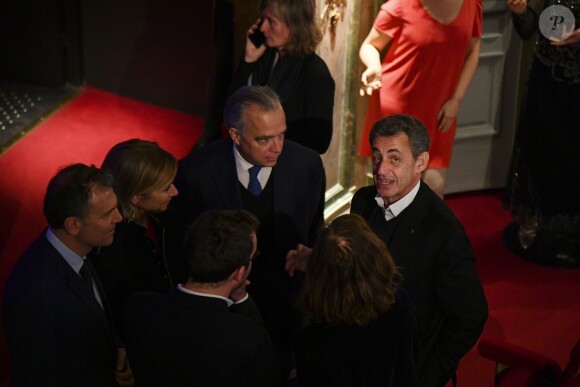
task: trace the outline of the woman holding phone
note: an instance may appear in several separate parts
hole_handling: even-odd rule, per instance
[[[286,138],[308,147],[322,154],[327,150],[331,141],[335,83],[324,61],[315,53],[315,49],[322,39],[322,34],[315,22],[314,15],[315,7],[314,0],[295,1],[291,0],[262,0],[260,6],[262,16],[248,31],[244,56],[233,78],[232,91],[244,85],[266,85],[273,89],[280,97],[286,116],[287,131]]]

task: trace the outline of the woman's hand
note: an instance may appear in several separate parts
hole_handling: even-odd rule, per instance
[[[264,53],[266,49],[266,45],[262,44],[260,47],[256,48],[249,38],[251,35],[257,31],[259,27],[260,19],[256,19],[258,20],[252,25],[248,31],[246,41],[244,61],[248,63],[252,63],[257,61]]]
[[[518,15],[520,15],[524,13],[526,9],[527,5],[527,0],[507,0],[507,6],[510,10],[512,12]]]
[[[378,90],[382,87],[381,76],[381,67],[379,66],[378,68],[374,67],[368,67],[363,73],[361,79],[363,85],[358,93],[362,96],[367,95],[372,95],[374,91]]]
[[[551,41],[550,45],[557,46],[564,46],[580,42],[580,28],[579,28],[575,30],[564,40],[560,41]]]
[[[373,92],[379,90],[382,86],[381,78],[382,74],[382,68],[380,56],[380,53],[388,47],[392,39],[387,35],[380,32],[374,27],[372,27],[368,35],[363,42],[359,51],[359,56],[361,60],[367,67],[361,76],[362,86],[359,92],[360,96],[368,95],[372,95]]]
[[[449,130],[457,116],[459,109],[460,103],[457,99],[451,98],[442,106],[437,115],[438,126],[438,130],[443,133]]]

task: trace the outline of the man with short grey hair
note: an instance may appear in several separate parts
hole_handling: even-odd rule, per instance
[[[284,111],[277,95],[269,87],[257,86],[247,86],[239,89],[231,95],[226,104],[224,116],[230,139],[216,142],[194,150],[180,162],[175,184],[181,193],[172,203],[184,228],[203,211],[213,209],[244,209],[254,214],[260,221],[261,225],[257,232],[260,255],[256,260],[251,274],[249,291],[258,306],[275,345],[282,356],[282,364],[289,365],[293,327],[297,318],[292,306],[300,281],[295,278],[289,278],[284,269],[286,253],[298,243],[313,243],[316,231],[323,221],[324,191],[324,172],[320,156],[315,152],[291,141],[285,141],[286,123]]]

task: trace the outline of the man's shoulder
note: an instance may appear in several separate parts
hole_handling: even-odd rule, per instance
[[[320,155],[315,151],[302,145],[290,140],[285,140],[283,149],[279,161],[284,164],[291,163],[289,164],[295,167],[299,167],[301,165],[311,166],[322,167],[322,161]]]
[[[14,265],[6,282],[4,290],[4,299],[10,298],[14,301],[20,298],[30,297],[35,298],[38,303],[41,298],[51,297],[48,294],[52,294],[61,287],[56,286],[60,277],[64,277],[65,265],[68,265],[52,245],[48,242],[44,233],[34,241],[30,245]]]
[[[43,232],[37,239],[32,242],[16,262],[12,271],[15,274],[20,271],[30,272],[28,275],[41,276],[46,274],[46,270],[41,268],[46,266],[50,266],[50,261],[47,257],[61,256],[50,243]]]
[[[297,155],[309,158],[310,159],[315,159],[320,160],[320,156],[319,153],[309,148],[302,145],[291,140],[284,140],[284,147],[281,154],[289,154],[293,156]]]
[[[170,320],[186,320],[190,322],[191,329],[200,329],[199,324],[206,326],[211,321],[213,325],[222,327],[228,331],[235,326],[243,331],[250,331],[258,334],[265,329],[245,315],[231,312],[224,300],[217,298],[200,296],[186,293],[176,288],[166,293],[146,292],[137,292],[128,298],[125,305],[125,313],[132,316],[131,320],[140,324],[144,322],[143,317],[149,315],[151,319]]]
[[[414,201],[417,205],[424,209],[425,213],[429,219],[434,220],[438,223],[440,228],[464,228],[455,214],[447,204],[440,198],[423,182],[421,182],[421,187]]]

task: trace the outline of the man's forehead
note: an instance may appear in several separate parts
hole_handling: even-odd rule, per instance
[[[88,203],[89,211],[94,211],[104,212],[108,211],[110,206],[116,206],[117,200],[115,193],[113,191],[112,187],[105,187],[96,185],[91,188],[91,192]]]
[[[278,136],[286,131],[286,123],[283,110],[281,109],[268,111],[266,112],[262,111],[258,113],[251,113],[246,117],[244,130],[252,138],[274,137]]]
[[[371,145],[373,151],[387,152],[392,151],[396,151],[401,152],[404,148],[409,147],[409,142],[407,136],[403,133],[390,136],[376,136],[373,140]]]

